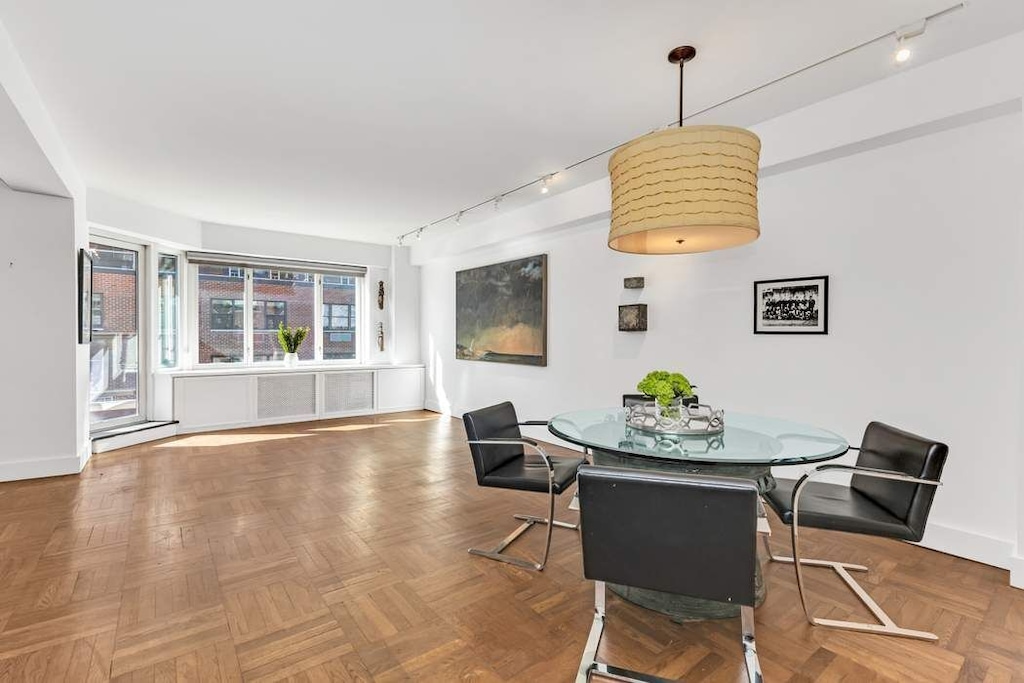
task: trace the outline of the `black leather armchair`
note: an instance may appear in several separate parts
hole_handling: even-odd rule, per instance
[[[792,530],[793,558],[773,555],[766,539],[765,544],[771,560],[794,564],[800,597],[807,619],[812,624],[843,629],[936,641],[936,634],[900,628],[850,575],[848,571],[867,571],[867,567],[854,564],[801,558],[799,551],[799,528],[803,526],[911,541],[922,540],[934,496],[948,452],[947,445],[873,421],[866,429],[861,446],[856,466],[822,464],[799,480],[776,479],[777,487],[765,495],[765,501]],[[815,618],[808,609],[801,569],[804,565],[833,568],[881,623],[875,624]],[[851,473],[849,486],[823,483],[814,480],[831,473]]]
[[[575,530],[579,526],[554,519],[555,498],[574,483],[578,467],[584,462],[584,458],[549,456],[537,441],[522,437],[520,426],[532,425],[541,426],[548,424],[542,421],[519,422],[513,405],[507,402],[465,413],[463,417],[478,484],[482,486],[547,493],[549,497],[548,518],[517,514],[513,517],[524,522],[492,550],[470,549],[470,553],[533,570],[543,570],[549,554],[553,526]],[[503,554],[504,550],[536,523],[548,526],[544,553],[540,562]],[[523,447],[528,448],[540,458],[540,462],[530,462]]]
[[[581,535],[585,578],[595,581],[595,616],[575,681],[585,683],[592,674],[624,681],[657,681],[664,680],[597,661],[597,653],[605,626],[605,581],[737,604],[741,606],[742,646],[749,681],[762,682],[754,636],[754,614],[758,488],[754,482],[741,479],[702,476],[586,465],[580,468]]]

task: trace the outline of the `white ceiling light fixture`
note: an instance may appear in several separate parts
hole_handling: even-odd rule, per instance
[[[897,43],[897,47],[894,53],[894,61],[898,64],[903,64],[910,60],[913,55],[912,49],[910,43],[912,39],[924,34],[927,23],[927,18],[915,23],[901,27],[895,31]]]

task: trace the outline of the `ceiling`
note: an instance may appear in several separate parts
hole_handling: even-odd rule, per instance
[[[684,42],[698,46],[698,58],[687,68],[686,109],[694,112],[953,4],[955,0],[774,0],[634,0],[522,0],[511,2],[394,0],[387,2],[243,0],[143,2],[136,0],[0,0],[0,16],[88,186],[202,220],[384,243],[405,232],[670,122],[675,117],[677,73],[664,59],[669,49]],[[714,112],[714,121],[747,125],[894,73],[893,42],[885,41]],[[1018,0],[973,0],[967,8],[938,19],[916,43],[912,66],[1024,29],[1024,4]],[[554,179],[555,192],[602,174],[603,158]],[[508,201],[538,201],[535,188]]]

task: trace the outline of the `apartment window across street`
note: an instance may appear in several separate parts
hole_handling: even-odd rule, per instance
[[[276,331],[281,324],[288,326],[287,313],[287,302],[283,301],[255,301],[253,310],[254,316],[254,329]]]
[[[353,360],[357,358],[358,297],[365,269],[347,266],[337,267],[361,273],[357,275],[327,272],[334,265],[311,263],[316,269],[305,270],[298,267],[307,263],[245,257],[232,264],[227,254],[190,253],[186,258],[195,265],[192,270],[196,295],[195,336],[197,364],[228,363],[258,363],[284,360],[284,353],[278,341],[278,326],[310,327],[310,334],[299,349],[299,360]]]
[[[92,299],[91,307],[92,327],[93,331],[101,331],[103,328],[104,314],[104,293],[92,292]]]
[[[350,330],[354,328],[354,314],[355,306],[352,304],[331,304],[325,303],[323,307],[323,324],[325,329],[330,330]]]
[[[211,324],[210,326],[212,330],[243,330],[243,301],[239,299],[211,299]]]

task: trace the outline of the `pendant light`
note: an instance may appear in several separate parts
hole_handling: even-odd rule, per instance
[[[685,63],[696,56],[695,47],[685,46],[673,49],[668,56],[669,62],[679,65],[679,127],[654,132],[631,141],[618,148],[609,160],[612,200],[611,225],[608,243],[610,248],[623,252],[651,254],[696,253],[739,246],[756,240],[760,233],[757,208],[757,180],[760,140],[754,133],[742,128],[709,125],[683,126],[683,72]]]

